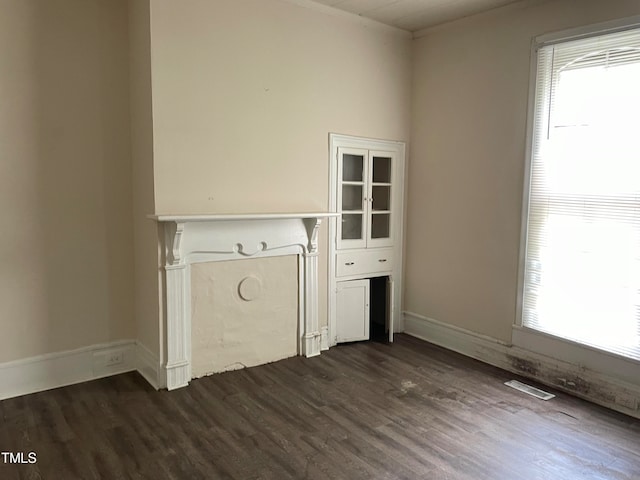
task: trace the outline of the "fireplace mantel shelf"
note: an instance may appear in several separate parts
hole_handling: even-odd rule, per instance
[[[161,222],[179,222],[177,223],[190,222],[221,221],[252,220],[292,219],[326,218],[331,217],[337,217],[339,213],[323,212],[301,212],[299,213],[258,213],[236,214],[186,214],[182,215],[176,214],[166,214],[148,215],[148,218]]]

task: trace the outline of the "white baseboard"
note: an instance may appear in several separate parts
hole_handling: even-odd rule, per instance
[[[403,312],[405,333],[453,351],[522,376],[533,379],[541,383],[634,417],[640,418],[640,384],[632,383],[620,378],[616,378],[594,369],[590,369],[502,342],[495,339],[410,312]]]
[[[0,364],[0,400],[43,391],[137,370],[156,390],[164,387],[158,358],[143,345],[135,340],[121,340],[113,342],[89,346],[78,349],[42,355]]]
[[[113,342],[89,346],[73,350],[52,353],[13,361],[0,364],[0,400],[6,399],[66,386],[137,370],[155,390],[167,388],[166,371],[160,364],[159,358],[144,345],[134,340],[121,340]],[[320,342],[322,350],[328,350],[328,327],[322,327]]]
[[[141,374],[154,389],[158,390],[167,386],[162,380],[161,367],[158,357],[154,354],[145,346],[141,342],[136,342],[136,358],[137,356],[136,367],[137,371]]]
[[[103,344],[95,345],[73,350],[42,355],[0,364],[0,400],[79,383],[131,371],[136,369],[135,340],[123,340]],[[108,365],[109,360],[113,360],[113,364]]]
[[[320,349],[321,351],[325,351],[329,349],[328,330],[328,326],[324,326],[320,328],[321,339],[320,342]]]

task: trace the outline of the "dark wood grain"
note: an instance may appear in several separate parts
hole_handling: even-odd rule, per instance
[[[640,479],[640,421],[560,393],[546,403],[502,385],[514,375],[400,334],[393,345],[369,342],[340,346],[311,359],[297,357],[263,366],[194,380],[188,388],[170,392],[152,390],[138,374],[128,374],[0,402],[0,451],[37,452],[38,463],[31,465],[0,465],[0,479],[374,479],[528,480],[543,479]]]

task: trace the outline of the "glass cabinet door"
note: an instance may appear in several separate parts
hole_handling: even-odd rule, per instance
[[[393,172],[394,162],[393,153],[389,152],[385,152],[369,151],[369,191],[367,195],[368,201],[368,211],[367,226],[368,224],[367,246],[379,247],[392,245],[392,202]]]
[[[366,213],[367,207],[365,200],[368,190],[368,150],[338,148],[338,206],[341,216],[338,220],[338,248],[361,248],[366,247],[367,217]]]

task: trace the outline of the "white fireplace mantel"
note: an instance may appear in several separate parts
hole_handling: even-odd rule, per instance
[[[190,264],[197,263],[271,256],[298,255],[299,315],[298,354],[310,357],[320,354],[320,334],[318,322],[318,245],[317,240],[319,227],[323,218],[338,216],[334,213],[270,213],[266,214],[164,215],[149,215],[162,226],[163,262],[165,282],[166,342],[163,367],[166,374],[166,386],[170,390],[186,386],[191,379],[191,307]]]

